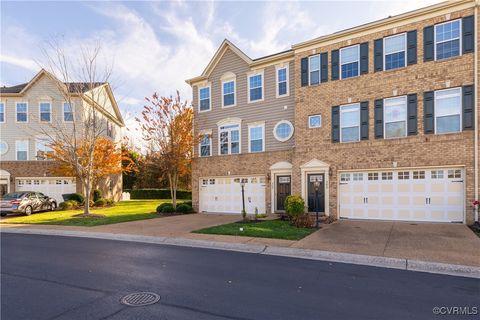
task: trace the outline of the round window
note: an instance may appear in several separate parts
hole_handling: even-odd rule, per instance
[[[292,137],[294,129],[292,123],[286,120],[282,120],[276,124],[274,128],[274,132],[273,132],[276,139],[282,142],[289,140]]]
[[[2,141],[0,141],[0,155],[5,155],[8,150],[8,144],[6,142]]]

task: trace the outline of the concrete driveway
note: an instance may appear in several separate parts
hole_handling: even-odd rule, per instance
[[[332,224],[323,226],[320,230],[295,243],[291,247],[312,249],[370,255],[391,257],[465,265],[480,266],[480,240],[466,225],[458,224],[445,224],[369,221],[340,220]]]

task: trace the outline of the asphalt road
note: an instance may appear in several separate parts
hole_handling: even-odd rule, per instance
[[[480,280],[389,269],[215,250],[81,238],[11,234],[1,233],[1,319],[193,319],[403,319],[457,319],[459,316],[433,315],[433,307],[480,306]],[[118,303],[122,296],[136,291],[151,291],[161,295],[161,300],[153,305],[141,307],[128,307]],[[478,315],[463,317],[467,319],[477,319]]]

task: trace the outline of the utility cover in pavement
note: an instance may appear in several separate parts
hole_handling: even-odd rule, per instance
[[[121,303],[125,305],[134,307],[139,306],[144,306],[153,304],[159,301],[161,297],[157,294],[150,292],[137,292],[139,293],[135,293],[129,294],[123,297],[120,301]]]

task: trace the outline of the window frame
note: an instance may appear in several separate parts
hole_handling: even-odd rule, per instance
[[[439,90],[435,90],[434,93],[434,133],[437,134],[454,134],[459,133],[463,131],[463,121],[462,117],[463,109],[463,105],[462,88],[460,87],[453,87],[455,88],[450,88]],[[437,122],[438,115],[437,108],[437,93],[439,92],[448,91],[450,90],[458,90],[458,95],[460,99],[459,113],[452,113],[445,115],[439,116],[441,117],[457,115],[459,116],[459,131],[445,132],[438,133],[437,130],[438,127]]]
[[[313,115],[309,115],[308,118],[308,128],[310,129],[314,129],[321,128],[322,126],[322,116],[320,114],[317,114]],[[319,117],[320,121],[320,122],[319,126],[311,126],[311,124],[310,119],[314,117]]]
[[[360,142],[361,140],[361,117],[360,110],[361,112],[361,107],[360,103],[353,103],[349,104],[343,105],[340,106],[339,115],[339,129],[340,143],[353,143]],[[344,142],[343,139],[342,128],[343,130],[342,123],[342,113],[347,112],[354,112],[352,111],[346,111],[342,112],[343,107],[350,107],[352,106],[357,106],[358,108],[358,140],[354,141],[348,141]],[[344,127],[347,128],[354,128],[351,126],[349,127]]]
[[[4,101],[0,101],[0,105],[3,105],[3,121],[0,121],[0,123],[6,123],[6,103]]]
[[[434,26],[434,61],[440,61],[450,59],[457,57],[462,56],[462,45],[463,47],[462,38],[463,38],[462,33],[462,18],[457,18],[459,19],[455,19],[436,24]],[[443,25],[455,22],[458,21],[459,23],[459,38],[458,36],[459,42],[459,55],[446,58],[437,59],[437,26]],[[443,41],[440,43],[446,42],[448,42],[447,41]],[[453,39],[448,40],[448,41],[452,41]]]
[[[200,134],[202,138],[200,140],[198,152],[199,157],[207,157],[212,156],[212,136],[211,132],[206,132]],[[206,146],[203,144],[202,144],[204,135],[209,137],[209,154],[207,155],[202,155],[202,146]]]
[[[340,48],[339,53],[339,76],[340,80],[355,78],[360,76],[360,44],[354,44],[356,45],[351,45],[346,47]],[[344,78],[343,79],[342,72],[342,50],[345,50],[356,46],[357,47],[357,51],[358,57],[357,61],[356,61],[358,65],[358,74],[355,76]],[[351,63],[353,62],[348,62]]]
[[[277,140],[280,142],[285,142],[289,140],[293,137],[295,129],[293,124],[290,121],[286,120],[281,120],[276,123],[273,129],[273,134],[276,140]],[[276,131],[277,131],[278,126],[282,125],[280,124],[286,124],[290,126],[291,130],[291,131],[288,137],[284,138],[283,139],[278,136]]]
[[[242,129],[241,122],[224,122],[226,123],[219,124],[218,127],[218,140],[217,138],[218,146],[218,155],[220,156],[237,155],[242,153]],[[231,143],[232,145],[231,136],[231,132],[236,130],[238,129],[230,128],[221,130],[220,128],[226,126],[233,126],[231,125],[236,125],[238,126],[239,136],[239,141],[238,139],[239,147],[239,151],[240,152],[231,154]],[[227,153],[222,155],[221,150],[221,133],[226,131],[227,133],[228,131],[228,146]]]
[[[265,122],[261,122],[257,123],[254,123],[248,124],[248,152],[251,153],[258,153],[265,152]],[[252,151],[251,146],[251,129],[253,129],[254,128],[261,128],[262,130],[262,150],[260,151]]]
[[[15,123],[29,123],[29,105],[27,101],[19,101],[15,102]],[[18,121],[18,104],[25,104],[26,106],[26,112],[25,110],[26,117],[26,121]]]
[[[206,84],[208,85],[198,86],[198,112],[200,113],[207,112],[212,110],[212,97],[211,84]],[[200,93],[202,89],[205,89],[208,88],[209,96],[209,108],[205,110],[201,110],[201,101],[206,99],[201,99]]]
[[[15,160],[18,161],[28,161],[29,159],[29,140],[16,140],[15,143]],[[18,157],[18,152],[21,151],[26,151],[26,159],[24,160],[19,160]],[[26,150],[19,150],[19,147],[18,147],[20,143],[26,143]]]
[[[255,103],[264,101],[265,95],[264,71],[262,70],[260,71],[258,71],[248,74],[247,79],[247,98],[248,98],[247,102],[250,103]],[[250,94],[251,89],[255,89],[259,87],[251,88],[250,85],[250,78],[260,75],[261,77],[261,81],[262,97],[261,99],[257,99],[252,101],[250,98],[251,95]]]
[[[75,103],[73,102],[64,101],[62,104],[62,122],[65,123],[71,123],[75,122]],[[65,118],[65,104],[70,104],[71,106],[72,120],[66,121]]]
[[[314,85],[319,85],[321,82],[321,58],[320,54],[316,54],[308,57],[308,64],[309,68],[308,73],[308,84],[309,86]],[[311,59],[318,57],[318,70],[312,70],[310,69],[311,63]],[[318,83],[312,84],[311,81],[311,73],[317,71],[319,72]]]
[[[383,38],[383,71],[397,70],[398,69],[405,68],[407,65],[407,32],[402,32],[404,33],[400,33],[389,36]],[[403,52],[405,53],[404,65],[401,67],[389,69],[386,69],[386,55],[387,57],[386,50],[386,41],[387,39],[396,37],[400,36],[403,35],[404,37],[404,48]],[[403,51],[395,51],[397,52],[389,53],[389,55],[392,54],[398,53]]]
[[[288,64],[286,65],[278,66],[277,65],[275,69],[276,77],[276,98],[286,97],[290,95],[289,84],[289,68]],[[286,71],[286,80],[284,81],[286,84],[286,93],[284,94],[280,94],[280,90],[279,85],[280,85],[279,78],[279,71],[285,69]]]
[[[383,99],[383,120],[384,118],[383,125],[384,139],[386,140],[395,139],[399,139],[404,138],[408,136],[408,100],[406,95],[402,96],[400,96],[387,98]],[[405,120],[404,118],[405,124],[405,136],[397,137],[387,137],[387,132],[386,130],[387,124],[386,118],[387,100],[400,99],[398,98],[403,98],[405,103],[404,105],[405,109]],[[399,122],[401,121],[391,121],[387,123],[392,123]]]
[[[42,123],[52,123],[52,102],[50,101],[39,101],[38,105],[39,109],[39,122]],[[49,106],[49,110],[50,120],[48,121],[42,121],[42,116],[41,118],[42,113],[41,106],[43,104],[48,104]]]
[[[54,151],[50,148],[45,146],[45,144],[43,144],[43,148],[44,146],[45,150],[39,150],[38,146],[41,144],[41,141],[45,141],[48,140],[48,137],[42,136],[36,136],[35,139],[35,160],[38,161],[45,161],[49,159],[39,159],[38,155],[38,151],[42,151],[46,153],[48,152],[52,152]],[[48,148],[49,150],[46,149]]]
[[[221,98],[222,102],[222,108],[228,108],[235,107],[237,104],[237,100],[236,79],[234,78],[228,78],[230,79],[225,79],[221,81],[221,90],[222,94]],[[233,104],[225,106],[224,101],[225,92],[224,91],[224,84],[229,82],[233,82],[233,90],[234,100]]]

